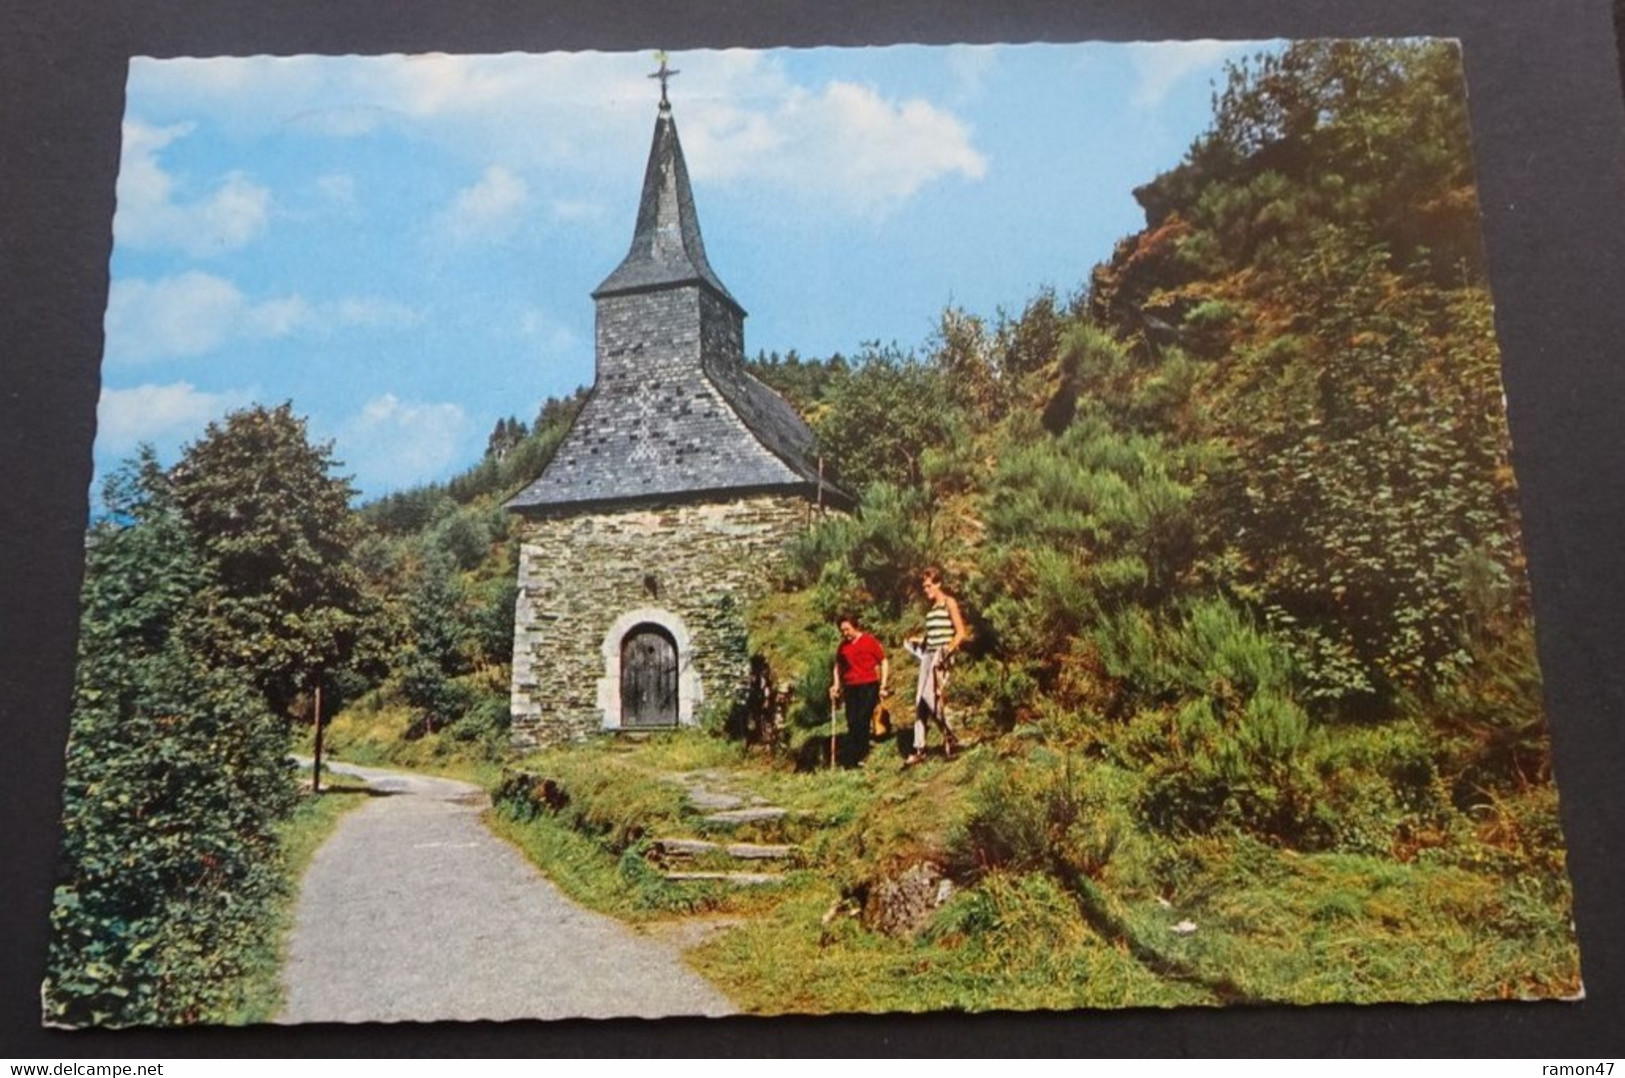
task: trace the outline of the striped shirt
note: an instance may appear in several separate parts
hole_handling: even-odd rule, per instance
[[[945,602],[930,608],[925,617],[925,646],[934,650],[944,648],[953,640],[955,633],[952,617]]]

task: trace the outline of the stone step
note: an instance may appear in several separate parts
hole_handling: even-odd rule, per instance
[[[688,801],[695,809],[717,811],[737,809],[744,806],[745,802],[741,797],[731,794],[712,790],[695,788],[686,790]]]
[[[702,823],[724,826],[733,826],[741,824],[772,822],[783,819],[788,813],[784,808],[769,806],[759,806],[716,812],[701,817]]]
[[[781,860],[790,858],[796,853],[796,847],[784,844],[765,844],[742,842],[725,844],[697,838],[662,838],[655,841],[655,845],[660,853],[674,857],[695,857],[711,854],[720,854],[739,860]]]
[[[694,872],[667,872],[662,874],[663,878],[672,882],[717,882],[743,886],[754,886],[781,882],[786,878],[780,874],[753,872],[698,871]]]

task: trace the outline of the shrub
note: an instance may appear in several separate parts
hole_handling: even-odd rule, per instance
[[[950,874],[961,879],[975,879],[992,872],[1053,872],[1059,879],[1099,878],[1133,824],[1121,807],[1073,758],[1038,749],[1025,759],[1008,761],[988,768],[977,778],[965,817],[949,838],[947,864]]]
[[[1174,713],[1169,735],[1177,749],[1151,762],[1142,810],[1152,825],[1169,830],[1206,831],[1225,823],[1295,846],[1318,849],[1328,844],[1331,836],[1321,780],[1311,764],[1309,722],[1297,704],[1272,693],[1255,696],[1240,708],[1225,708],[1212,698],[1194,699]]]
[[[543,811],[560,812],[570,804],[569,795],[554,781],[526,771],[505,771],[492,792],[492,802],[497,811],[511,819],[522,821],[532,820]]]
[[[813,610],[821,621],[829,622],[847,611],[867,611],[873,608],[873,598],[846,561],[834,561],[825,565],[819,575],[813,592]]]
[[[498,749],[505,747],[511,720],[508,700],[500,697],[486,697],[475,702],[462,717],[451,726],[449,734],[452,740],[464,743],[483,741]]]
[[[1032,662],[1014,660],[1001,662],[972,662],[955,669],[953,691],[955,698],[983,708],[999,730],[1009,731],[1019,723],[1034,718],[1040,698]]]
[[[907,488],[876,482],[869,487],[859,508],[850,555],[851,567],[866,594],[887,614],[895,616],[915,597],[917,590],[917,573],[933,560],[933,547],[927,515],[929,508],[924,493],[918,488]]]
[[[1410,710],[1427,715],[1439,739],[1441,768],[1449,783],[1456,804],[1464,809],[1491,802],[1498,795],[1550,782],[1550,749],[1539,668],[1531,630],[1525,625],[1520,631],[1509,633],[1506,639],[1475,650],[1474,661],[1465,675],[1409,702]]]
[[[250,674],[230,667],[211,669],[195,647],[195,604],[209,571],[150,451],[111,480],[104,498],[112,513],[91,531],[83,592],[81,634],[64,792],[63,880],[55,892],[45,998],[47,1019],[62,1024],[163,1024],[228,1020],[239,1005],[248,953],[263,943],[270,902],[281,885],[274,825],[293,805],[294,789],[286,724],[270,710]]]
[[[816,583],[829,564],[848,564],[855,541],[855,520],[844,515],[829,515],[818,521],[792,538],[787,545],[783,564],[784,584],[792,588],[805,587]]]
[[[948,396],[948,381],[942,369],[889,350],[871,350],[832,380],[827,408],[813,424],[821,448],[841,485],[852,493],[863,497],[877,481],[903,487],[917,487],[923,479],[923,460],[926,449],[955,441],[958,413]]]
[[[1135,606],[1103,617],[1092,634],[1106,673],[1120,682],[1127,701],[1138,706],[1173,702],[1197,696],[1216,696],[1234,706],[1262,693],[1292,696],[1298,684],[1293,656],[1275,636],[1259,628],[1247,611],[1222,598],[1210,597],[1178,605],[1171,616],[1162,616]]]
[[[484,597],[472,612],[470,622],[471,638],[477,652],[485,663],[500,665],[507,665],[511,660],[513,648],[515,611],[518,594],[517,573],[513,571],[484,587]]]
[[[478,566],[490,552],[492,533],[489,523],[481,513],[464,510],[446,516],[430,533],[430,542],[447,556],[456,568],[466,571]]]
[[[1225,822],[1288,842],[1313,846],[1328,842],[1320,796],[1322,783],[1313,765],[1314,729],[1295,695],[1298,682],[1293,658],[1282,642],[1258,627],[1246,611],[1220,597],[1181,604],[1172,617],[1132,608],[1106,618],[1094,632],[1105,672],[1119,683],[1120,699],[1150,717],[1150,725],[1136,724],[1132,736],[1112,739],[1128,766],[1144,769],[1148,779],[1141,810],[1153,826],[1205,832]]]

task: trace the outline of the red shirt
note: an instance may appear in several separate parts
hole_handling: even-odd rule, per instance
[[[869,634],[861,632],[854,640],[842,643],[838,648],[836,657],[842,685],[850,686],[872,683],[879,681],[879,668],[885,657],[883,649],[876,638]]]

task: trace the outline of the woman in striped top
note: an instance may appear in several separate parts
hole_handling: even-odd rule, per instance
[[[924,637],[906,641],[907,648],[920,659],[921,667],[916,696],[916,716],[912,752],[905,762],[913,765],[923,761],[928,719],[942,730],[945,756],[952,756],[958,745],[957,740],[947,723],[944,697],[948,660],[962,646],[968,635],[958,601],[943,589],[941,569],[930,567],[922,572],[921,585],[929,605],[926,616]]]

